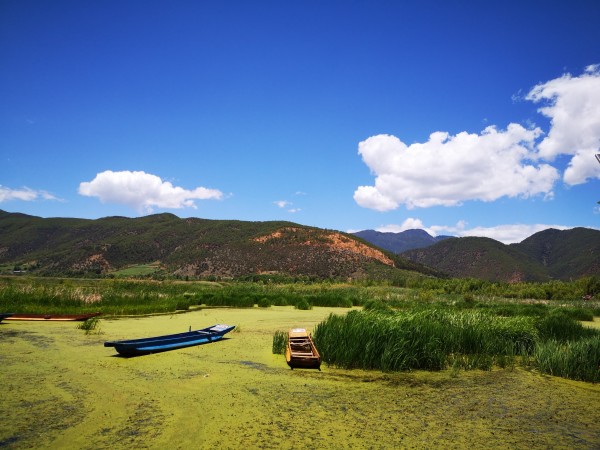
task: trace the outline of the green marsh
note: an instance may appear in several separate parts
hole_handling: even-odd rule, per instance
[[[349,309],[320,307],[302,311],[290,306],[276,306],[268,308],[210,308],[180,314],[100,320],[99,333],[86,334],[73,323],[5,322],[0,324],[0,356],[2,384],[6,393],[0,405],[0,448],[154,448],[252,448],[438,448],[449,447],[496,448],[594,448],[600,446],[597,424],[600,420],[600,385],[543,375],[516,367],[486,371],[389,372],[338,369],[324,365],[321,371],[288,369],[283,356],[271,353],[274,332],[300,326],[312,330],[332,314],[345,314]],[[134,358],[115,357],[114,349],[102,347],[104,341],[178,332],[222,322],[237,325],[240,331],[228,334],[227,339],[211,344]]]

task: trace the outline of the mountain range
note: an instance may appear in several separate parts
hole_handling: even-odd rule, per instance
[[[69,218],[43,218],[0,210],[0,274],[21,271],[42,275],[94,276],[110,274],[136,265],[151,264],[166,275],[185,277],[237,277],[252,274],[281,274],[322,278],[359,278],[368,276],[389,277],[391,273],[401,270],[436,275],[436,271],[410,261],[349,234],[281,221],[259,222],[181,218],[171,214],[159,214],[136,218],[108,217],[94,220]]]
[[[390,279],[412,273],[417,275],[467,277],[506,282],[564,280],[600,274],[600,231],[584,228],[561,230],[550,229],[535,234],[518,244],[506,245],[492,239],[477,237],[452,238],[448,236],[434,238],[423,230],[411,230],[400,233],[381,233],[371,230],[352,234],[306,226],[284,221],[257,222],[192,218],[180,218],[171,214],[156,214],[138,218],[108,217],[93,220],[72,218],[44,218],[0,210],[0,273],[23,271],[38,275],[105,276],[139,265],[152,265],[161,275],[185,277],[235,277],[259,274],[276,274],[341,279],[373,277]]]
[[[489,238],[479,237],[450,238],[446,236],[435,238],[423,230],[409,230],[398,233],[381,233],[370,230],[354,233],[367,240],[414,262],[428,266],[453,277],[469,277],[495,281],[515,282],[528,281],[570,280],[586,276],[600,276],[600,231],[587,228],[574,228],[567,230],[549,229],[536,233],[519,243],[507,245]]]

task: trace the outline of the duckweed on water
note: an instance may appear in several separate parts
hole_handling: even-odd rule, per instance
[[[49,449],[64,448],[158,449],[171,448],[334,448],[372,448],[375,442],[380,448],[600,448],[597,425],[600,421],[600,385],[546,376],[517,367],[513,369],[392,372],[339,369],[324,365],[322,371],[290,370],[282,355],[271,353],[274,332],[302,326],[312,331],[332,313],[343,316],[345,309],[316,307],[307,311],[274,305],[270,308],[217,308],[191,311],[186,313],[138,318],[102,319],[103,335],[81,333],[72,323],[6,322],[0,323],[1,382],[9,393],[0,404],[0,447]],[[237,324],[237,331],[219,342],[135,358],[118,358],[113,348],[103,347],[103,341],[169,334],[215,323]]]

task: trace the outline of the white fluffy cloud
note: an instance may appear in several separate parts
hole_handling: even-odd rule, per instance
[[[522,241],[535,233],[551,228],[563,230],[571,228],[566,226],[543,224],[507,224],[490,227],[480,227],[468,228],[466,222],[462,221],[453,226],[425,226],[420,219],[408,218],[400,225],[388,225],[377,228],[377,231],[398,233],[410,229],[423,229],[433,236],[444,235],[449,235],[459,237],[474,236],[491,238],[506,244],[517,243]]]
[[[19,189],[13,189],[0,185],[0,203],[12,200],[29,201],[33,201],[38,199],[49,200],[59,200],[55,196],[45,191],[38,190],[34,190],[26,187]]]
[[[93,181],[80,183],[79,193],[85,196],[98,197],[102,203],[116,203],[128,206],[141,213],[146,212],[152,212],[155,207],[160,208],[177,209],[186,207],[197,208],[193,200],[222,199],[223,193],[219,190],[200,187],[190,190],[175,186],[157,176],[140,171],[126,171],[114,172],[109,170],[97,174]]]
[[[427,231],[435,237],[436,234],[428,230],[420,219],[411,218],[407,218],[403,223],[399,225],[395,224],[391,224],[380,227],[375,231],[384,232],[397,233],[413,229],[422,229]]]
[[[359,155],[376,176],[375,186],[361,186],[355,191],[354,199],[361,206],[381,211],[392,210],[403,204],[408,208],[457,205],[466,200],[492,201],[504,196],[513,197],[526,197],[539,194],[552,195],[552,186],[559,176],[557,170],[546,164],[535,164],[531,161],[535,158],[533,147],[535,139],[542,133],[538,128],[527,129],[517,124],[510,124],[506,130],[499,131],[493,126],[488,127],[480,134],[460,133],[454,136],[441,132],[433,133],[425,144],[418,143],[408,146],[395,136],[380,135],[369,138],[359,144]]]
[[[572,155],[569,165],[564,174],[564,182],[571,185],[585,183],[588,178],[600,178],[600,171],[592,156],[600,150],[600,65],[594,65],[586,68],[585,73],[578,77],[574,77],[569,74],[536,86],[530,91],[526,98],[534,102],[541,102],[545,104],[537,111],[551,119],[551,129],[538,147],[540,156],[550,161],[558,155]]]
[[[491,125],[478,134],[463,132],[453,136],[443,132],[433,132],[427,142],[408,145],[392,135],[376,135],[359,143],[358,152],[375,177],[374,186],[359,186],[354,193],[354,200],[361,206],[380,211],[390,211],[404,204],[408,209],[436,206],[454,206],[470,200],[493,201],[503,197],[527,197],[539,195],[549,198],[553,197],[553,186],[560,177],[559,171],[549,164],[557,155],[573,155],[564,175],[564,181],[568,184],[584,183],[590,177],[600,177],[600,170],[593,156],[600,148],[600,71],[598,66],[589,66],[581,77],[565,76],[534,87],[525,99],[546,104],[538,111],[551,119],[551,129],[538,146],[536,141],[545,134],[540,128],[526,128],[513,122],[503,131]]]
[[[454,227],[440,226],[432,226],[431,230],[439,235],[444,234],[462,237],[469,236],[488,237],[504,243],[505,244],[518,243],[538,232],[551,228],[562,230],[571,228],[566,226],[547,224],[509,224],[499,225],[492,227],[481,227],[467,228],[465,224],[461,222]]]

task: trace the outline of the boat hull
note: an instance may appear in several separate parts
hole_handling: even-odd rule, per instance
[[[236,326],[218,324],[200,330],[196,330],[182,333],[138,339],[115,341],[108,341],[104,343],[104,347],[114,347],[119,354],[126,356],[134,356],[161,352],[199,345],[216,341],[222,339],[224,335],[233,330]]]
[[[12,313],[0,313],[0,322],[5,319],[13,315]]]
[[[288,341],[285,353],[287,365],[292,369],[297,368],[310,368],[320,370],[321,360],[320,356],[312,339],[305,329],[297,328],[289,331],[288,336]]]
[[[4,318],[5,320],[16,321],[84,321],[90,318],[95,317],[102,313],[98,313],[80,314],[69,315],[57,314],[13,314],[8,316]]]

